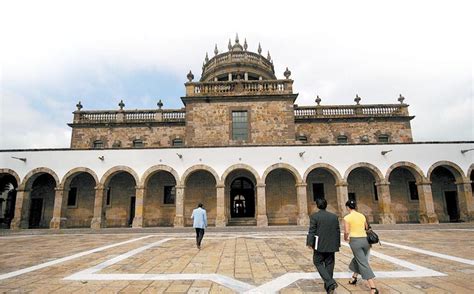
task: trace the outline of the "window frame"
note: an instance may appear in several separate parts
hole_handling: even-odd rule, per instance
[[[68,190],[67,201],[67,208],[77,208],[78,206],[78,188],[76,187],[70,187],[69,192]],[[70,204],[71,192],[74,191],[75,191],[74,196],[74,204]]]
[[[237,109],[230,109],[230,120],[231,126],[230,135],[230,139],[235,142],[249,142],[250,140],[250,113],[249,109],[235,108]],[[236,123],[243,123],[241,122],[235,122],[234,119],[234,113],[245,113],[246,115],[246,120],[245,124],[246,128],[245,127],[246,134],[245,138],[236,138],[235,135],[235,131],[236,129],[234,127]],[[239,129],[244,130],[244,128],[237,128]]]

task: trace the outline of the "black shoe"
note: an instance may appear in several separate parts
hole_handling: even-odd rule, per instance
[[[377,288],[372,288],[370,289],[375,291],[372,293],[376,294],[379,294],[379,292]]]
[[[330,285],[327,290],[327,293],[331,293],[330,294],[334,293],[335,289],[339,286],[338,285],[337,283]]]
[[[357,279],[358,281],[357,277],[352,276],[352,280],[349,281],[349,284],[354,285],[358,284],[357,283]]]

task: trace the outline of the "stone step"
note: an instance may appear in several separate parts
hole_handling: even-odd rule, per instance
[[[257,223],[255,218],[232,218],[234,219],[230,219],[228,223],[228,226],[256,226]]]

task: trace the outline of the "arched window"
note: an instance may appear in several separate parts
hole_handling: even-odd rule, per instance
[[[136,148],[140,148],[144,147],[144,145],[143,140],[139,139],[135,139],[137,140],[133,140],[133,147]]]
[[[104,144],[102,140],[95,140],[93,143],[93,148],[95,149],[99,149],[104,148]]]

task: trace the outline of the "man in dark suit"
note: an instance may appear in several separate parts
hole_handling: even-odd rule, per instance
[[[333,274],[335,263],[335,252],[338,252],[340,247],[340,232],[339,223],[337,215],[326,211],[327,201],[321,198],[317,198],[316,203],[319,211],[311,215],[310,220],[310,225],[306,245],[313,250],[313,262],[324,282],[324,286],[327,293],[334,293],[334,289],[338,286],[336,282],[333,278]],[[315,236],[318,236],[318,242],[317,247],[315,247]]]

